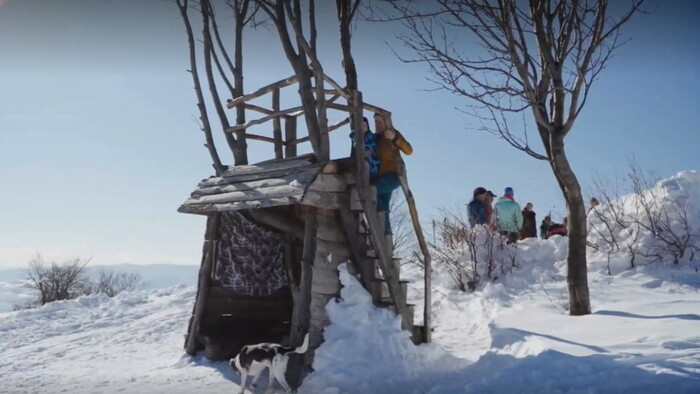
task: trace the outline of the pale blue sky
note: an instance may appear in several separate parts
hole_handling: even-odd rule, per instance
[[[0,268],[24,266],[34,253],[41,252],[48,260],[92,256],[94,264],[141,263],[199,264],[205,222],[203,217],[175,212],[200,180],[211,175],[210,160],[196,122],[197,114],[188,63],[184,28],[174,5],[158,0],[0,0]],[[650,2],[659,7],[653,15],[638,15],[624,32],[633,39],[621,49],[595,85],[584,112],[567,139],[568,155],[585,189],[596,174],[609,178],[624,174],[628,158],[635,157],[642,167],[663,177],[700,166],[696,150],[700,140],[700,3],[691,0]],[[388,49],[384,41],[392,41],[392,26],[361,25],[354,37],[354,50],[364,99],[393,111],[395,124],[414,145],[415,155],[406,158],[410,180],[425,222],[436,216],[438,207],[461,207],[470,200],[473,187],[484,186],[500,195],[505,186],[512,186],[520,203],[533,202],[539,220],[551,209],[558,216],[564,215],[564,205],[549,167],[483,132],[467,128],[473,121],[454,108],[464,101],[444,93],[429,93],[425,66],[401,64]],[[246,92],[292,74],[272,31],[250,32],[246,39]],[[335,27],[321,22],[321,46],[326,72],[343,82]],[[333,133],[333,156],[339,157],[348,152],[347,129]],[[271,158],[272,148],[268,144],[251,144],[251,161]],[[294,88],[283,94],[283,102],[292,103],[295,93]],[[225,162],[231,158],[219,144]]]

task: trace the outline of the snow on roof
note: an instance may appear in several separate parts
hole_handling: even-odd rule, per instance
[[[220,176],[213,176],[200,182],[189,198],[177,210],[184,213],[202,213],[249,209],[254,209],[293,204],[298,203],[303,197],[307,187],[314,180],[321,169],[321,165],[316,163],[313,155],[306,155],[282,160],[272,160],[250,165],[231,166]]]

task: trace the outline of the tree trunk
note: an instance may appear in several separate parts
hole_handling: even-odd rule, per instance
[[[555,134],[550,139],[550,145],[552,158],[551,165],[562,191],[567,204],[568,218],[568,230],[567,283],[568,283],[570,307],[570,315],[583,315],[590,314],[591,310],[587,276],[586,240],[587,234],[585,210],[580,185],[570,166],[564,150],[564,138]]]

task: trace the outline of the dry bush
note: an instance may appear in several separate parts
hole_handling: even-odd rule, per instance
[[[138,289],[142,282],[141,276],[137,274],[117,273],[110,271],[101,270],[94,279],[88,276],[87,266],[91,259],[74,258],[59,264],[55,262],[48,263],[38,254],[30,260],[27,276],[31,283],[31,287],[38,293],[36,299],[21,305],[13,305],[13,310],[27,309],[43,305],[49,302],[74,299],[80,296],[101,293],[112,297],[123,291],[132,291]]]
[[[464,291],[477,289],[484,280],[494,280],[516,266],[516,259],[517,249],[515,245],[505,245],[505,238],[496,232],[485,226],[470,227],[467,220],[460,215],[452,213],[446,210],[442,210],[442,219],[433,222],[434,232],[433,242],[429,244],[433,258],[437,266],[447,271],[458,290]]]
[[[124,291],[132,291],[136,290],[140,287],[142,280],[140,275],[133,273],[116,273],[112,271],[107,271],[101,270],[98,274],[93,286],[92,293],[101,293],[106,295],[109,297],[113,297]]]
[[[76,298],[81,295],[89,294],[91,286],[86,274],[86,267],[90,260],[77,258],[58,264],[56,262],[46,263],[40,255],[37,255],[30,260],[28,274],[28,278],[31,282],[34,289],[38,291],[36,305],[43,305],[49,302],[72,299]]]

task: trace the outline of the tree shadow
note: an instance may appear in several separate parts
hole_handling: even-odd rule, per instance
[[[539,333],[513,328],[501,328],[497,327],[492,323],[490,327],[492,338],[492,348],[501,348],[519,342],[524,341],[526,336],[536,336],[567,344],[583,347],[597,353],[609,353],[606,349],[598,346],[590,345],[561,338],[552,335]]]
[[[602,315],[623,317],[645,319],[670,319],[693,320],[700,320],[700,315],[694,314],[683,314],[661,315],[655,316],[634,314],[620,311],[601,310],[593,313],[595,315]]]

